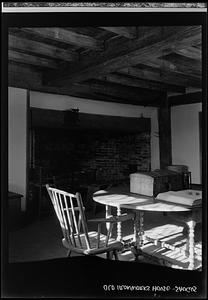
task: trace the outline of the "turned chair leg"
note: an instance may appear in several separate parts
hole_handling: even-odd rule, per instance
[[[67,257],[70,257],[71,255],[71,250],[69,250],[67,254]]]
[[[131,246],[131,252],[132,252],[134,256],[135,262],[139,261],[139,249],[138,251],[137,247],[133,246],[132,248]]]
[[[107,254],[107,259],[112,260],[113,256],[113,251],[108,251]]]
[[[114,250],[113,253],[116,261],[117,259],[118,261],[118,254],[117,250]]]

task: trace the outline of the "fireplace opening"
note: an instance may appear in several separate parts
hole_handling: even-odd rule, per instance
[[[103,132],[71,132],[61,129],[36,128],[33,133],[35,136],[34,155],[32,164],[35,166],[41,166],[49,176],[73,176],[77,180],[91,182],[103,181],[104,182],[120,180],[124,180],[129,178],[129,174],[138,171],[149,171],[150,167],[150,134],[144,132],[136,134],[135,133]]]
[[[73,191],[81,190],[83,194],[86,194],[86,190],[90,185],[104,186],[108,184],[123,182],[129,183],[129,174],[139,171],[150,171],[151,152],[150,149],[150,126],[145,127],[143,126],[142,130],[138,130],[132,129],[122,130],[116,127],[108,128],[109,124],[103,126],[103,129],[94,123],[91,128],[82,126],[78,128],[68,127],[62,127],[56,128],[49,126],[39,126],[33,123],[31,130],[30,173],[29,181],[31,194],[34,194],[34,183],[44,187],[44,184],[49,183],[54,184],[59,187]],[[36,192],[39,198],[42,197],[41,192]],[[150,119],[145,119],[148,120],[150,125]]]

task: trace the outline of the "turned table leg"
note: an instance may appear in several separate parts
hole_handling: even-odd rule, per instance
[[[143,229],[144,223],[144,214],[145,213],[136,211],[135,213],[134,226],[134,243],[135,245],[132,250],[135,256],[135,258],[137,261],[140,254],[141,256],[141,248],[143,244],[144,240],[144,227]]]
[[[117,225],[117,240],[121,241],[122,239],[122,233],[121,222],[118,222]],[[121,209],[118,205],[117,210],[117,216],[120,216],[121,214]]]
[[[134,241],[137,247],[137,248],[141,248],[143,246],[144,240],[144,212],[140,212],[136,211],[135,213],[134,228]]]
[[[137,248],[137,245],[139,245],[139,232],[140,228],[139,219],[139,212],[137,211],[135,212],[134,227],[134,242]]]
[[[189,269],[192,270],[194,269],[195,250],[194,235],[194,230],[196,223],[195,221],[191,220],[187,223],[187,224],[189,228],[188,244],[189,250]]]
[[[106,206],[106,216],[105,214],[106,218],[106,219],[110,217],[111,217],[111,206],[107,205]],[[110,223],[108,222],[106,222],[106,227],[107,231],[108,231],[110,227]]]
[[[144,212],[139,212],[139,220],[140,224],[139,237],[139,247],[141,248],[143,246],[144,242]]]

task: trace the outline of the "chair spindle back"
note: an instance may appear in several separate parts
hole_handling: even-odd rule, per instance
[[[88,230],[81,195],[80,193],[72,194],[46,185],[47,190],[51,200],[57,217],[60,223],[63,234],[64,237],[71,246],[75,248],[82,248],[84,247],[83,243],[85,243],[88,249],[90,249],[90,242],[88,234]],[[84,235],[84,239],[80,237]]]

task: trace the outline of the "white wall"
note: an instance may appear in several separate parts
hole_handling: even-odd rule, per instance
[[[9,87],[8,94],[8,161],[9,191],[15,192],[19,193],[23,195],[21,206],[21,208],[24,212],[26,205],[26,161],[27,139],[27,91],[23,89]]]
[[[65,110],[73,108],[78,108],[80,112],[87,113],[96,114],[117,116],[130,117],[140,117],[142,113],[144,117],[151,118],[151,166],[152,170],[160,167],[159,159],[159,139],[155,135],[155,133],[158,133],[158,129],[157,108],[151,107],[147,107],[116,103],[112,102],[108,102],[91,100],[73,97],[69,96],[52,94],[35,92],[31,91],[30,94],[30,106],[38,108],[60,110]]]
[[[171,120],[172,142],[172,164],[178,164],[187,165],[192,174],[192,183],[199,184],[201,183],[200,172],[200,163],[199,128],[199,112],[202,111],[202,106],[199,102],[195,104],[183,105],[172,107],[171,112]]]

